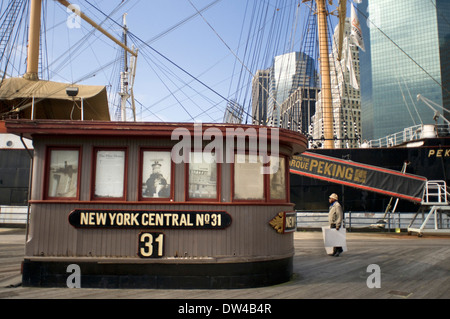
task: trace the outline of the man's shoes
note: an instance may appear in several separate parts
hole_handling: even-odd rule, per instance
[[[343,251],[344,250],[340,247],[338,248],[336,248],[336,249],[332,256],[337,257],[341,256],[340,255]]]
[[[335,255],[337,252],[337,248],[335,247],[333,247],[333,254],[332,252],[331,256],[335,256]]]

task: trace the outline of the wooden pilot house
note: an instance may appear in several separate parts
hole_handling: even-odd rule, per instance
[[[293,271],[295,216],[289,197],[289,159],[305,150],[306,138],[296,132],[259,126],[224,124],[160,123],[52,120],[6,120],[1,130],[32,139],[34,145],[29,220],[23,269],[23,286],[50,287],[67,287],[73,264],[78,267],[81,287],[108,288],[238,288],[272,285],[288,281]]]

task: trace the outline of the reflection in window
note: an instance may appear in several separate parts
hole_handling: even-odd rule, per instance
[[[201,152],[190,152],[189,169],[189,198],[216,199],[217,197],[217,164],[215,155]]]
[[[162,151],[143,151],[142,178],[142,198],[170,198],[171,165],[171,153]]]
[[[57,150],[53,149],[50,153],[50,163],[48,187],[48,197],[63,198],[76,198],[77,194],[79,150]]]
[[[270,173],[271,171],[270,178],[270,199],[286,199],[286,185],[285,162],[284,158],[280,157],[270,156],[270,167],[271,165]]]
[[[259,156],[253,156],[237,154],[235,155],[234,174],[234,198],[242,200],[264,200],[264,175],[262,171],[263,164],[259,161]]]
[[[96,154],[95,190],[95,197],[110,198],[123,198],[124,196],[125,159],[125,150],[98,150]]]

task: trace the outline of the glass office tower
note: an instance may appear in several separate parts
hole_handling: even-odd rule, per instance
[[[434,111],[422,101],[416,101],[419,94],[450,110],[449,90],[450,38],[450,0],[431,0],[427,1],[419,0],[367,0],[358,5],[359,15],[366,47],[366,52],[360,52],[362,128],[363,139],[377,139],[415,125],[436,123],[433,119]],[[439,109],[439,112],[448,118],[450,114]]]
[[[281,106],[286,99],[297,89],[301,86],[306,88],[313,87],[317,87],[317,77],[314,59],[307,55],[301,52],[292,52],[277,56],[274,58],[273,65],[270,69],[269,80],[269,93],[267,105],[267,114],[269,125],[280,126]]]

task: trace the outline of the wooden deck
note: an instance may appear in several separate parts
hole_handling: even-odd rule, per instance
[[[0,229],[0,299],[17,299],[139,299],[254,299],[392,299],[450,299],[450,236],[426,236],[421,238],[404,234],[386,233],[348,233],[348,251],[339,257],[328,256],[325,251],[321,232],[295,232],[294,276],[291,281],[280,285],[260,288],[224,290],[168,290],[146,289],[129,290],[109,289],[25,288],[21,286],[20,269],[24,251],[24,229]],[[367,281],[372,272],[368,272],[367,267],[372,264],[380,266],[381,288],[368,288]]]

